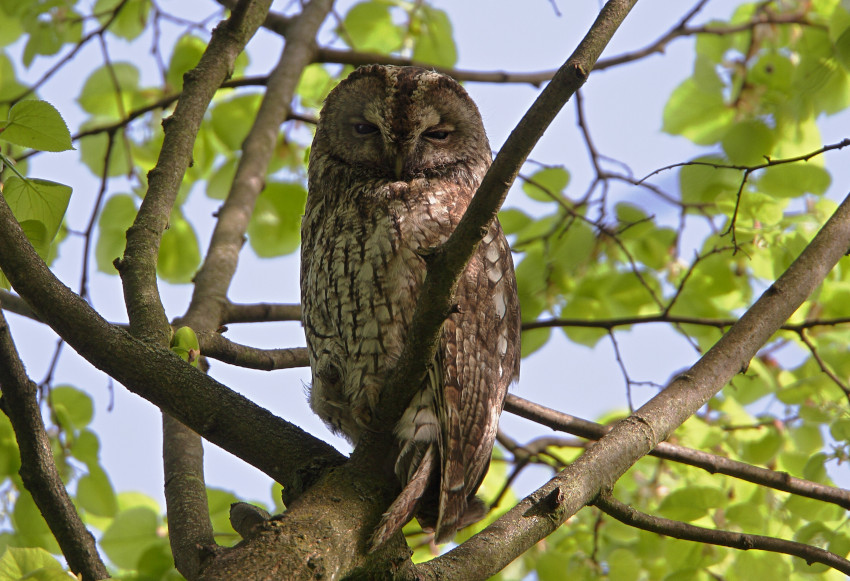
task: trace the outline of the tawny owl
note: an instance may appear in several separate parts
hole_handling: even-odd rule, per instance
[[[309,193],[302,225],[301,286],[303,317],[312,371],[310,406],[334,431],[343,433],[354,445],[370,425],[386,374],[401,353],[425,273],[423,251],[443,243],[457,225],[490,164],[492,155],[477,107],[459,84],[447,76],[418,68],[371,65],[355,71],[329,94],[322,110],[309,159]],[[455,299],[458,308],[443,324],[440,347],[427,378],[394,429],[399,448],[394,470],[404,490],[384,515],[371,540],[374,549],[415,515],[424,527],[434,529],[438,543],[451,540],[458,529],[484,516],[484,504],[474,496],[488,468],[498,422],[508,385],[518,377],[520,354],[520,319],[514,271],[509,247],[498,221],[494,221],[460,280]]]

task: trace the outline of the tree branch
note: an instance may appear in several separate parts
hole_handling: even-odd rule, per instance
[[[260,25],[268,11],[270,0],[241,0],[229,19],[216,26],[209,44],[197,67],[184,75],[184,90],[173,115],[164,124],[165,135],[157,164],[148,176],[148,189],[135,220],[127,233],[127,243],[123,259],[116,261],[116,267],[121,274],[131,331],[135,336],[168,344],[170,329],[157,291],[156,266],[161,237],[165,229],[182,180],[191,160],[194,142],[209,103],[220,85],[231,72],[235,59]]]
[[[378,407],[382,421],[377,425],[393,425],[420,385],[428,364],[432,360],[442,325],[451,308],[453,293],[460,275],[495,217],[510,187],[531,150],[566,102],[586,80],[597,59],[636,0],[611,0],[605,6],[584,39],[542,92],[507,139],[484,178],[462,219],[449,239],[428,258],[425,278],[403,352],[387,380]]]
[[[57,279],[29,243],[4,198],[0,195],[0,267],[15,289],[31,306],[39,318],[46,322],[84,358],[137,394],[171,415],[207,439],[256,467],[293,491],[302,490],[304,482],[324,467],[340,463],[345,458],[329,445],[260,407],[189,365],[165,347],[137,339],[117,325],[111,325],[78,296]]]
[[[4,289],[0,288],[0,310],[4,310],[40,322],[42,321],[30,307],[25,300],[19,296]]]
[[[828,486],[816,482],[793,477],[786,473],[755,466],[699,450],[695,450],[667,442],[661,442],[648,454],[653,456],[700,468],[712,474],[717,473],[797,495],[835,504],[850,511],[850,490]],[[550,428],[593,440],[598,440],[610,431],[611,427],[602,425],[557,411],[513,395],[509,393],[505,405],[505,411],[533,421]]]
[[[768,536],[745,534],[722,530],[714,530],[668,519],[657,517],[640,512],[614,498],[610,491],[604,491],[592,502],[595,506],[624,524],[648,531],[679,539],[734,548],[741,550],[760,550],[786,554],[804,559],[807,564],[821,563],[846,574],[850,575],[850,561],[818,547]]]
[[[615,425],[605,437],[555,477],[481,532],[453,550],[421,567],[434,578],[450,570],[453,576],[494,573],[549,534],[623,475],[630,466],[654,448],[721,389],[732,377],[746,367],[749,361],[823,280],[831,269],[845,254],[850,246],[850,196],[840,206],[799,257],[722,338],[689,370],[675,379],[661,392],[629,417]]]
[[[222,314],[222,324],[237,323],[269,322],[276,321],[301,321],[301,308],[300,304],[271,304],[267,303],[251,304],[237,304],[228,302]]]
[[[230,341],[219,333],[212,331],[205,331],[197,333],[202,355],[230,364],[252,369],[271,370],[310,366],[307,349],[303,347],[284,349],[259,349],[246,346]]]
[[[0,406],[9,418],[14,429],[21,457],[20,476],[59,545],[72,571],[82,576],[83,581],[91,581],[108,578],[109,574],[98,554],[94,538],[86,528],[79,516],[57,470],[37,399],[37,387],[28,377],[16,350],[5,318],[0,310],[0,387],[3,391]]]

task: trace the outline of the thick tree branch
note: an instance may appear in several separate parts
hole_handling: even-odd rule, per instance
[[[266,90],[254,122],[242,146],[242,152],[230,191],[218,216],[206,257],[194,280],[195,284],[191,303],[181,322],[199,332],[217,329],[223,323],[223,315],[229,303],[226,296],[238,263],[238,257],[256,201],[265,183],[265,177],[277,140],[280,126],[286,119],[302,70],[313,58],[313,40],[332,3],[324,0],[311,2],[291,25],[290,34],[277,65],[269,77]],[[182,523],[209,522],[203,476],[201,440],[190,433],[180,433],[176,426],[171,425],[167,431],[187,448],[184,460],[166,458],[166,466],[172,465],[184,475],[188,474],[188,460],[196,462],[189,478],[182,478],[166,488],[169,512],[172,502],[186,511],[193,507],[194,518],[179,519]],[[187,578],[197,573],[198,546],[205,544],[201,537],[211,536],[212,528],[195,533],[193,528],[187,528],[186,535],[172,535],[172,547],[182,538],[181,547],[192,557],[188,568],[179,568]],[[171,481],[171,476],[166,470],[166,480]]]
[[[844,256],[850,246],[850,196],[840,206],[799,257],[723,337],[689,370],[678,377],[660,393],[629,417],[615,425],[599,442],[545,485],[533,493],[491,525],[452,551],[422,567],[435,579],[449,571],[454,575],[471,575],[487,563],[485,574],[497,571],[555,529],[623,475],[638,459],[652,450],[712,397],[736,374],[747,367],[749,361],[824,279],[833,266]]]
[[[294,491],[302,489],[303,481],[321,467],[341,462],[344,458],[329,445],[260,407],[189,365],[168,349],[137,339],[118,326],[109,324],[83,300],[58,280],[34,250],[15,219],[4,198],[0,195],[0,267],[15,289],[31,306],[37,315],[45,321],[79,353],[95,366],[212,442],[246,461]]]
[[[688,448],[667,442],[661,442],[648,454],[653,456],[701,468],[712,474],[718,473],[782,491],[835,504],[850,511],[850,490],[828,486],[816,482],[793,477],[786,473],[763,468],[702,451]],[[557,411],[513,395],[509,393],[505,405],[505,411],[544,425],[550,428],[593,440],[598,440],[611,430],[610,426],[605,426]]]
[[[0,405],[9,418],[15,433],[21,457],[20,476],[59,545],[72,571],[82,576],[83,581],[91,581],[108,578],[108,573],[98,554],[94,539],[79,517],[57,470],[37,399],[37,387],[28,377],[14,345],[6,320],[0,310],[0,387],[2,394]]]
[[[220,85],[232,71],[234,61],[264,19],[271,0],[242,0],[229,19],[216,26],[208,46],[197,67],[184,75],[184,90],[173,115],[164,123],[165,135],[157,164],[148,176],[148,189],[135,220],[127,233],[127,243],[124,256],[116,265],[122,278],[131,331],[138,337],[156,341],[164,345],[168,343],[170,331],[157,289],[156,266],[161,237],[166,227],[181,183],[191,160],[194,142],[209,103]]]
[[[805,560],[807,564],[821,563],[844,573],[850,575],[850,561],[818,547],[768,536],[745,534],[722,530],[714,530],[668,519],[657,517],[640,512],[614,498],[610,491],[604,491],[592,502],[595,506],[624,524],[655,533],[679,539],[734,548],[741,550],[760,550],[786,554],[798,557]]]

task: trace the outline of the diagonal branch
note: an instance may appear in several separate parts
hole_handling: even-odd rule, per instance
[[[298,82],[305,66],[311,62],[314,52],[314,39],[332,4],[331,0],[312,0],[288,27],[289,35],[278,63],[269,77],[266,90],[256,117],[242,147],[242,152],[230,191],[218,215],[206,257],[194,280],[195,285],[191,303],[181,322],[199,332],[213,330],[220,326],[229,303],[226,296],[237,267],[238,258],[256,201],[265,184],[265,177],[274,151],[280,126],[287,118]],[[187,577],[196,577],[200,555],[198,545],[210,544],[212,535],[203,476],[203,454],[200,437],[164,416],[164,433],[181,445],[163,446],[166,471],[166,498],[170,515],[174,506],[179,508],[176,531],[171,538],[176,560],[179,556],[185,559],[184,567],[177,567]]]
[[[339,463],[345,458],[329,445],[260,407],[189,365],[168,349],[136,338],[119,326],[108,323],[87,303],[58,280],[35,251],[21,229],[4,198],[0,195],[0,267],[18,293],[50,327],[89,362],[207,439],[256,467],[277,481],[296,490],[302,489],[306,477],[322,467]]]
[[[134,335],[165,344],[169,341],[170,330],[157,288],[156,267],[160,242],[185,173],[191,162],[194,142],[207,108],[219,86],[229,75],[236,58],[261,24],[269,8],[270,0],[241,0],[229,19],[219,24],[213,32],[209,45],[195,68],[184,76],[184,90],[172,116],[163,124],[165,132],[163,143],[156,165],[148,174],[148,189],[135,220],[127,233],[127,243],[123,259],[115,262],[121,276],[131,331]]]
[[[605,46],[637,0],[611,0],[604,7],[588,33],[536,100],[510,135],[492,164],[459,224],[449,239],[428,258],[426,276],[408,334],[406,345],[382,392],[382,398],[378,408],[386,425],[393,425],[420,384],[428,363],[432,361],[442,324],[451,310],[454,290],[462,272],[496,215],[519,171],[534,146],[567,101],[583,84]]]
[[[25,487],[29,491],[62,551],[72,571],[82,576],[83,581],[91,581],[108,578],[108,573],[98,554],[93,536],[86,528],[79,516],[57,470],[37,399],[37,387],[28,377],[16,350],[5,319],[0,310],[0,387],[3,391],[0,406],[9,418],[13,426],[21,457],[21,466],[19,472]]]
[[[638,459],[652,450],[712,397],[736,374],[747,367],[750,360],[825,278],[828,273],[850,248],[850,196],[840,206],[799,257],[722,338],[689,370],[675,379],[661,392],[629,417],[615,425],[605,437],[568,467],[484,530],[445,555],[430,562],[428,568],[436,575],[451,567],[455,574],[459,567],[481,567],[481,563],[487,563],[487,570],[495,572],[557,528],[570,516],[589,503],[624,474]]]

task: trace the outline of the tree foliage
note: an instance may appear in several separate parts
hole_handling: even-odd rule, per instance
[[[268,12],[268,3],[221,1],[196,21],[180,19],[152,0],[0,2],[0,164],[0,269],[0,367],[0,465],[7,527],[0,535],[0,579],[68,579],[68,569],[88,580],[110,576],[137,580],[316,577],[412,578],[589,579],[840,579],[850,572],[850,493],[831,478],[850,458],[850,310],[850,267],[838,258],[850,245],[848,211],[837,203],[847,184],[833,184],[834,158],[845,164],[850,133],[826,143],[823,128],[850,109],[850,9],[839,0],[741,2],[726,19],[700,19],[708,0],[670,17],[669,31],[640,49],[596,60],[630,3],[611,1],[573,57],[558,72],[524,73],[460,70],[450,13],[427,2],[365,0],[334,10],[328,0]],[[227,299],[243,240],[257,257],[276,258],[297,251],[311,132],[325,94],[358,65],[371,62],[432,66],[467,82],[548,84],[535,107],[503,147],[470,212],[484,223],[504,198],[504,182],[520,175],[500,218],[514,249],[524,325],[523,356],[548,351],[557,365],[555,333],[587,349],[610,344],[624,381],[629,418],[614,409],[597,424],[571,417],[567,399],[558,411],[509,395],[506,411],[540,423],[539,436],[524,444],[503,432],[480,494],[494,505],[487,518],[459,534],[453,560],[444,559],[414,521],[405,528],[410,549],[398,539],[376,555],[365,554],[365,540],[394,491],[375,469],[386,435],[355,451],[350,462],[311,435],[255,406],[204,374],[203,356],[240,367],[269,370],[307,365],[301,344],[262,349],[238,344],[222,335],[222,324],[298,320],[298,306],[275,304],[274,284],[260,280],[269,304],[239,305]],[[638,65],[680,39],[692,39],[694,65],[668,97],[658,124],[664,133],[689,141],[699,153],[641,177],[597,148],[583,93],[571,99],[588,160],[525,161],[538,136],[571,95],[595,71]],[[29,340],[2,317],[4,312],[42,321],[96,367],[163,409],[167,508],[139,493],[115,491],[101,459],[91,394],[72,377],[32,382],[14,346]],[[618,348],[629,332],[649,324],[663,324],[703,358],[638,411],[631,398],[636,382]],[[282,483],[284,505],[264,508],[284,516],[268,521],[230,492],[205,487],[198,432]],[[78,149],[78,165],[100,180],[97,195],[38,177],[29,160]],[[107,323],[88,304],[91,269],[122,278],[129,320]],[[59,104],[44,102],[38,94],[73,64],[86,74],[76,101],[86,118],[68,131]],[[286,40],[279,64],[262,76],[248,75],[253,47],[242,50],[260,24]],[[192,302],[171,328],[157,290],[157,281],[194,287]],[[561,474],[521,502],[511,483],[531,465]],[[206,252],[196,210],[199,196],[222,202]],[[80,284],[69,291],[43,267],[77,260]],[[88,224],[70,224],[64,216],[72,197],[88,197]],[[116,41],[151,55],[124,61],[109,57]],[[428,362],[415,351],[398,365],[413,376]],[[84,257],[64,256],[63,245],[76,236],[84,240]],[[447,271],[464,256],[461,242],[448,248]],[[100,43],[100,60],[80,63],[82,51]],[[420,307],[451,298],[437,286]],[[183,30],[175,39],[158,36],[165,22]],[[280,535],[299,535],[303,542],[285,547]],[[578,437],[552,436],[549,427]]]

